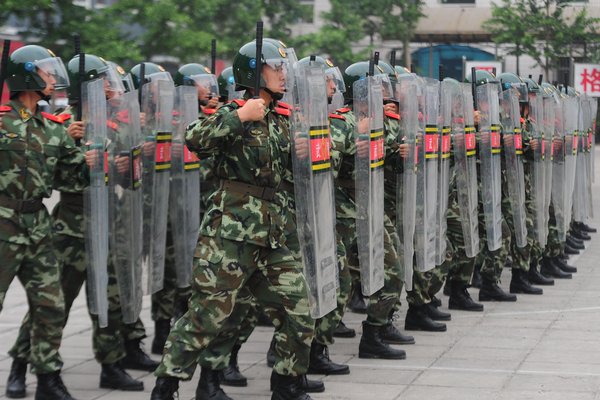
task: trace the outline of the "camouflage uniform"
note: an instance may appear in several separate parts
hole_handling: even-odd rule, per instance
[[[337,174],[336,203],[336,214],[337,218],[336,227],[337,235],[341,237],[346,251],[350,271],[359,277],[360,267],[358,261],[358,252],[356,226],[356,211],[354,201],[354,168],[356,148],[354,138],[355,116],[348,107],[336,111],[342,118],[331,118],[332,150],[331,154]],[[387,215],[384,219],[385,228],[384,233],[384,287],[372,295],[367,308],[367,323],[374,326],[383,326],[388,324],[391,316],[399,301],[402,286],[401,267],[397,251],[399,240],[395,232],[395,227]],[[387,152],[393,152],[392,148],[388,146]]]
[[[53,245],[58,259],[61,264],[61,284],[64,295],[65,311],[65,317],[63,325],[66,325],[72,304],[87,280],[86,257],[84,234],[84,203],[82,190],[76,187],[66,187],[61,190],[61,197],[52,214]],[[109,258],[108,268],[108,326],[100,329],[97,315],[89,314],[92,321],[92,343],[96,360],[102,364],[113,364],[126,356],[124,341],[131,339],[142,339],[146,337],[143,324],[140,319],[134,324],[128,326],[122,323],[122,318],[118,284],[112,259]],[[15,359],[28,359],[30,352],[30,339],[31,324],[30,313],[27,312],[21,325],[17,339],[9,353]]]
[[[186,314],[176,322],[167,341],[161,363],[155,373],[159,377],[174,377],[188,381],[194,372],[199,355],[226,329],[225,324],[240,325],[244,316],[232,318],[238,295],[247,287],[261,304],[278,310],[282,314],[281,329],[276,336],[278,343],[274,370],[281,375],[305,375],[308,366],[310,345],[313,335],[314,321],[310,318],[306,284],[299,265],[285,243],[284,230],[288,216],[286,211],[273,201],[274,194],[284,175],[290,151],[289,146],[281,132],[288,129],[288,120],[270,110],[262,121],[242,124],[235,111],[240,105],[232,103],[222,107],[212,116],[191,126],[187,135],[187,144],[190,150],[215,152],[220,158],[214,172],[217,177],[227,179],[210,198],[210,205],[205,214],[194,259],[192,294]],[[242,185],[247,189],[243,194]]]
[[[59,350],[65,317],[65,305],[60,283],[60,264],[53,248],[50,217],[41,203],[42,197],[49,197],[52,189],[63,190],[67,189],[81,191],[86,184],[83,152],[78,149],[61,124],[53,122],[56,118],[38,111],[32,113],[17,99],[9,103],[10,110],[2,119],[2,129],[0,133],[0,147],[5,153],[0,159],[2,175],[0,179],[1,194],[0,199],[0,246],[5,264],[0,277],[0,309],[9,286],[15,276],[19,278],[26,290],[32,319],[29,329],[31,352],[23,357],[32,364],[32,373],[45,374],[60,370],[62,366]],[[16,211],[6,203],[14,199],[39,202],[33,211]]]

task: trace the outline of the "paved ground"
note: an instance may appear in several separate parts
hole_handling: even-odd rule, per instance
[[[415,333],[417,344],[405,347],[408,359],[400,361],[361,360],[357,356],[359,338],[339,340],[330,350],[334,361],[350,363],[352,373],[347,377],[311,377],[325,380],[326,392],[312,396],[316,399],[428,399],[504,399],[585,400],[600,399],[600,270],[600,235],[596,234],[583,253],[569,261],[580,269],[572,280],[557,281],[556,286],[545,288],[543,296],[520,295],[516,304],[486,303],[484,313],[453,312],[447,333]],[[61,352],[65,360],[64,378],[72,394],[79,399],[147,399],[154,383],[153,375],[133,372],[134,377],[144,379],[146,392],[128,393],[98,389],[100,366],[94,361],[91,349],[90,325],[84,302],[81,295],[76,302],[67,326]],[[236,399],[269,399],[268,382],[270,372],[265,363],[265,355],[271,336],[272,329],[259,328],[241,352],[240,364],[249,381],[248,388],[226,388],[228,394]],[[15,282],[10,288],[0,320],[0,398],[4,393],[4,387],[11,361],[6,354],[14,340],[20,321],[27,309],[26,299],[20,285]],[[600,228],[600,179],[594,187],[596,217],[591,224]],[[193,382],[181,385],[180,399],[193,399],[197,375]],[[349,313],[345,319],[348,325],[360,331],[361,316]],[[149,316],[148,298],[142,316],[151,336],[153,329]],[[32,399],[35,389],[35,376],[28,374],[28,397]],[[507,291],[511,272],[505,270],[502,285]],[[596,176],[600,177],[600,162],[596,166]],[[442,296],[444,310],[447,306],[447,297]],[[470,291],[476,299],[477,289]],[[595,153],[600,157],[600,147]]]

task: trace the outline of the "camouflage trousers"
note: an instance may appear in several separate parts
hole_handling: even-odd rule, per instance
[[[413,290],[407,292],[407,300],[410,305],[416,306],[430,303],[433,297],[442,287],[448,274],[450,267],[450,262],[446,260],[441,265],[437,266],[431,270],[425,272],[415,271],[413,273]]]
[[[275,328],[274,336],[276,344],[278,332],[282,326],[282,316],[277,309],[269,308],[259,309],[257,300],[248,289],[244,288],[240,291],[232,314],[225,324],[223,329],[216,340],[211,343],[208,348],[203,351],[199,359],[200,365],[209,367],[214,370],[219,370],[225,368],[229,361],[231,350],[235,346],[241,347],[248,339],[257,325],[260,312],[265,312],[270,318]],[[340,235],[337,235],[337,246],[340,287],[337,294],[337,307],[325,316],[315,321],[314,340],[322,345],[331,345],[334,341],[333,333],[342,319],[351,288],[352,281],[346,260],[345,248]],[[300,249],[295,225],[291,222],[286,229],[287,247],[299,263],[301,262]],[[242,323],[237,327],[232,322],[242,319]],[[275,352],[279,351],[275,345]]]
[[[487,245],[487,237],[485,233],[485,218],[483,214],[483,206],[480,207],[479,224],[479,229],[483,234],[480,233],[480,242],[481,250],[476,258],[475,265],[479,264],[482,278],[494,282],[499,282],[504,267],[509,254],[511,238],[510,230],[504,218],[502,218],[502,223],[501,227],[502,231],[502,244],[498,250],[490,251]]]
[[[460,211],[456,195],[454,195],[449,203],[447,218],[447,252],[444,264],[448,264],[443,267],[448,269],[448,273],[447,277],[448,281],[460,283],[463,286],[470,285],[474,269],[476,257],[470,258],[466,255],[464,237],[460,216]],[[452,194],[456,194],[456,188],[454,188]]]
[[[198,258],[194,259],[192,290],[188,311],[175,323],[168,338],[161,363],[155,373],[159,377],[170,376],[189,381],[203,351],[229,326],[236,327],[241,325],[245,316],[240,313],[233,313],[238,303],[237,298],[249,292],[256,298],[261,306],[275,309],[281,314],[281,327],[275,336],[277,341],[275,371],[283,375],[300,375],[306,373],[314,327],[314,321],[309,314],[307,287],[301,268],[288,248],[269,249],[247,243],[232,241],[218,237],[201,237],[197,249]]]
[[[393,222],[386,217],[384,233],[384,286],[375,293],[369,296],[369,302],[367,308],[367,317],[366,322],[371,325],[378,326],[382,326],[388,324],[393,313],[396,310],[400,300],[400,295],[403,285],[403,265],[400,260],[398,250],[400,243]],[[338,237],[341,237],[346,253],[346,257],[352,281],[360,280],[360,270],[357,241],[356,220],[347,218],[338,218],[336,222],[336,230]],[[345,298],[349,300],[349,293]],[[342,279],[340,276],[340,286]]]
[[[27,334],[27,345],[31,350],[19,357],[31,363],[33,373],[41,374],[59,371],[62,367],[63,363],[59,353],[62,337],[65,314],[64,298],[60,282],[60,265],[53,248],[51,236],[47,236],[39,242],[29,245],[17,245],[0,240],[0,254],[2,254],[3,265],[0,269],[0,312],[7,291],[14,278],[18,278],[25,289],[30,309],[30,322],[25,329]]]
[[[539,249],[543,256],[549,258],[554,258],[559,256],[563,253],[564,247],[564,242],[561,241],[560,238],[556,223],[556,219],[553,206],[551,201],[550,205],[549,210],[548,233],[549,231],[546,247],[543,249]]]
[[[125,350],[124,341],[145,338],[145,329],[140,319],[135,324],[125,325],[122,321],[118,286],[113,265],[109,262],[108,271],[109,278],[108,287],[108,326],[104,328],[99,327],[97,315],[90,314],[92,321],[92,341],[94,354],[97,361],[104,364],[112,364],[125,357]],[[66,324],[70,310],[82,287],[87,280],[87,275],[85,263],[85,245],[83,239],[64,235],[55,235],[53,242],[59,259],[62,264],[62,270],[60,274],[60,280],[64,294],[65,313],[61,323],[61,328]],[[13,358],[28,359],[31,351],[31,315],[27,312],[21,325],[17,339],[9,353]]]
[[[191,287],[183,288],[179,288],[177,284],[176,262],[175,255],[175,247],[173,241],[173,237],[171,229],[171,224],[169,221],[167,230],[165,259],[164,274],[163,289],[157,292],[152,295],[151,310],[152,321],[165,320],[170,320],[179,315],[181,310],[185,310],[185,306],[191,294]]]

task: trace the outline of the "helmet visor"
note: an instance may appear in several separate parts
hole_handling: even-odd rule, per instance
[[[157,81],[161,80],[173,82],[172,75],[168,72],[164,71],[162,72],[157,72],[152,74],[146,75],[146,78],[148,82]]]
[[[378,74],[374,77],[381,83],[382,89],[383,98],[384,100],[389,99],[394,99],[395,97],[394,88],[391,82],[390,77],[386,74]]]
[[[342,74],[339,68],[337,67],[330,67],[325,70],[325,76],[328,83],[331,81],[335,83],[336,87],[336,92],[343,93],[345,92],[345,86]]]
[[[207,100],[213,97],[218,96],[218,82],[216,76],[212,74],[200,74],[189,76],[189,79],[193,81],[198,90],[199,99],[203,100]]]
[[[502,85],[504,90],[506,90],[510,89],[516,91],[518,94],[519,102],[523,103],[524,102],[528,102],[528,91],[526,83],[506,83]]]
[[[36,61],[34,64],[38,71],[38,73],[47,83],[48,80],[54,84],[54,89],[64,89],[69,87],[69,78],[65,67],[61,59],[57,57],[50,57],[48,58]]]
[[[288,88],[288,78],[291,66],[288,59],[280,58],[273,59],[267,59],[264,61],[264,65],[269,67],[276,73],[270,77],[274,82],[268,82],[265,78],[265,74],[263,71],[263,78],[265,81],[265,85],[273,91],[275,92],[284,93]]]
[[[119,95],[125,92],[125,88],[121,77],[113,65],[109,65],[108,69],[100,75],[104,80],[104,85],[105,91],[111,92],[115,95]]]

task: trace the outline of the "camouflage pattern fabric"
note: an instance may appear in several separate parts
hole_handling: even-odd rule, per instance
[[[52,244],[51,219],[44,207],[38,211],[26,213],[0,206],[0,251],[3,256],[4,265],[0,273],[0,311],[7,291],[13,279],[18,276],[26,291],[31,311],[31,353],[28,358],[34,373],[48,373],[60,370],[63,365],[59,353],[64,317],[64,299],[60,284],[60,268]],[[8,103],[11,110],[2,117],[2,128],[0,132],[0,148],[3,154],[0,158],[0,191],[3,197],[14,199],[39,199],[50,196],[52,189],[74,188],[81,190],[87,183],[83,154],[67,134],[63,126],[53,121],[39,111],[31,112],[18,99]]]
[[[195,256],[191,297],[188,312],[176,322],[167,341],[162,361],[155,374],[160,377],[170,376],[186,380],[191,378],[201,352],[213,342],[223,330],[226,323],[236,326],[240,325],[245,315],[232,317],[238,295],[247,287],[262,306],[280,310],[283,317],[281,329],[278,333],[278,351],[274,371],[284,375],[297,375],[306,373],[314,325],[309,313],[306,283],[299,264],[285,244],[285,229],[288,213],[275,202],[227,189],[220,189],[212,194],[202,223],[200,237]],[[235,110],[239,107],[236,102],[222,107],[211,117],[190,125],[187,136],[187,146],[192,152],[207,151],[218,155],[220,161],[214,168],[215,176],[261,187],[277,188],[285,173],[291,148],[282,131],[288,129],[288,121],[270,107],[263,121],[242,124]]]

